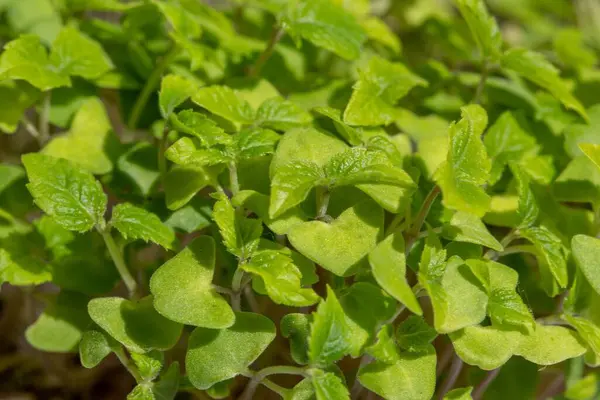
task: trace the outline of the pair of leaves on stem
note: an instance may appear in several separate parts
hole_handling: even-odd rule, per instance
[[[107,199],[99,182],[88,172],[66,160],[45,155],[32,153],[23,156],[22,160],[29,179],[27,186],[37,205],[65,229],[82,233],[88,231],[94,227],[104,228],[105,223],[103,217],[106,209]],[[175,237],[173,231],[161,222],[157,216],[143,209],[124,202],[116,206],[113,210],[111,225],[118,229],[126,239],[141,239],[154,242],[166,248],[171,248]]]
[[[89,80],[98,78],[113,68],[112,63],[102,48],[99,43],[83,34],[74,28],[68,27],[62,29],[52,46],[50,56],[37,35],[25,35],[7,44],[0,60],[0,78],[17,79],[25,80],[34,86],[43,91],[62,86],[71,86],[70,76],[79,76]]]

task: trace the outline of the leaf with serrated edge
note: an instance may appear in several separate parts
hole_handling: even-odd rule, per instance
[[[175,239],[175,235],[172,229],[166,225],[154,214],[142,208],[133,205],[129,203],[122,203],[113,208],[110,224],[116,228],[126,239],[141,239],[145,241],[151,241],[158,244],[167,249],[172,249],[173,243]]]

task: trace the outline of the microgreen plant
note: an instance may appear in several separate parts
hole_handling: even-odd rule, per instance
[[[29,301],[45,303],[42,312],[32,317],[24,335],[33,348],[53,353],[78,353],[82,367],[95,368],[115,356],[135,381],[127,399],[215,398],[309,400],[385,399],[390,400],[598,398],[600,354],[600,115],[598,52],[600,48],[600,4],[592,0],[505,1],[461,0],[374,1],[364,0],[241,0],[204,2],[196,0],[12,0],[0,1],[0,37],[5,43],[0,55],[0,169],[0,282],[22,288]]]

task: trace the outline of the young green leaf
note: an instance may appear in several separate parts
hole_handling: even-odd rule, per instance
[[[367,200],[358,203],[346,210],[332,222],[314,221],[306,222],[293,226],[288,233],[288,238],[291,244],[302,254],[324,268],[339,276],[347,276],[355,273],[361,261],[376,245],[382,230],[383,220],[383,210],[371,200]],[[327,248],[328,252],[323,252],[322,248]]]
[[[234,209],[229,200],[225,197],[221,197],[215,204],[212,217],[218,226],[225,245],[229,252],[235,255],[241,259],[245,259],[251,257],[258,247],[258,241],[262,233],[262,221],[257,219],[252,219],[244,217],[240,210]]]
[[[308,340],[310,333],[311,315],[295,313],[285,315],[281,320],[280,329],[283,337],[288,338],[290,343],[290,354],[296,363],[305,365],[309,363],[308,354]]]
[[[481,136],[487,124],[487,115],[484,109],[477,105],[470,105],[462,108],[462,119],[457,123],[453,123],[449,129],[449,148],[446,161],[440,166],[435,175],[435,179],[442,191],[444,205],[449,208],[470,213],[480,217],[489,209],[490,199],[481,186],[487,182],[491,165],[484,146],[481,140]]]
[[[196,328],[192,333],[189,339],[186,357],[186,370],[191,383],[198,389],[204,390],[221,381],[232,378],[247,371],[248,366],[253,363],[275,338],[276,329],[272,321],[266,317],[259,314],[239,312],[235,314],[235,323],[231,327],[220,330],[216,330],[204,328]]]
[[[526,228],[534,225],[538,218],[540,210],[537,201],[529,184],[529,176],[524,172],[522,168],[516,165],[511,165],[511,170],[517,182],[517,189],[519,197],[517,213],[521,221],[519,225],[520,228]]]
[[[350,352],[351,343],[350,338],[351,332],[346,320],[343,310],[333,290],[328,285],[327,290],[327,299],[321,301],[317,309],[313,314],[313,318],[310,327],[310,335],[308,340],[309,348],[309,361],[311,365],[326,367],[337,361]]]
[[[274,153],[276,144],[279,141],[280,137],[277,133],[269,129],[259,128],[245,128],[235,136],[235,155],[238,160],[251,159]]]
[[[373,275],[379,285],[391,295],[406,306],[409,310],[418,315],[422,315],[422,309],[412,289],[409,285],[406,279],[406,268],[405,245],[402,233],[394,233],[381,242],[370,252],[368,257]]]
[[[523,337],[514,354],[521,356],[529,361],[539,365],[553,365],[565,360],[583,355],[586,351],[583,341],[575,331],[561,326],[547,326],[538,324],[532,333]]]
[[[447,317],[448,311],[448,295],[442,285],[443,278],[447,267],[446,258],[447,252],[442,247],[438,237],[435,233],[430,232],[426,240],[419,264],[418,280],[427,292],[431,300],[434,313],[434,326],[441,326]]]
[[[287,11],[283,16],[284,27],[292,36],[304,38],[317,46],[322,47],[335,53],[339,56],[350,60],[359,58],[361,47],[366,38],[364,31],[353,16],[340,7],[329,1],[317,0],[300,0],[289,4]]]
[[[120,346],[117,342],[105,333],[97,329],[84,331],[79,346],[79,351],[81,364],[86,368],[94,368],[106,357],[113,351]]]
[[[159,105],[161,114],[163,118],[168,119],[175,109],[184,102],[196,92],[196,88],[193,82],[182,76],[173,74],[169,74],[162,79],[159,94]]]
[[[578,145],[580,149],[594,164],[600,168],[600,145],[598,144],[581,143]]]
[[[176,115],[174,114],[170,114],[169,122],[172,124],[173,128],[180,132],[193,136],[199,139],[202,144],[207,147],[211,147],[220,144],[226,145],[232,143],[232,136],[228,134],[211,119],[210,119],[205,115],[195,111],[187,109],[180,112]]]
[[[575,328],[581,337],[587,344],[589,348],[588,352],[592,354],[592,359],[598,359],[600,356],[600,327],[596,324],[589,320],[584,318],[566,314],[562,316],[569,324]]]
[[[215,329],[229,328],[234,322],[235,316],[227,301],[212,288],[212,283],[215,265],[215,242],[210,236],[200,236],[174,257],[161,266],[152,276],[150,283],[150,290],[153,295],[153,305],[159,313],[169,319],[183,324]],[[184,303],[187,307],[181,307]]]
[[[328,399],[350,400],[350,394],[344,382],[338,376],[331,372],[327,372],[320,370],[314,370],[311,375],[311,379],[317,400],[330,400]]]
[[[122,298],[114,297],[98,298],[91,300],[88,304],[88,312],[93,321],[111,336],[131,351],[142,353],[155,349],[160,350],[166,350],[176,345],[182,330],[182,325],[165,318],[154,310],[152,295],[136,301],[130,301]]]
[[[467,212],[457,211],[452,217],[449,223],[443,227],[443,236],[457,242],[462,242],[473,243],[488,247],[497,251],[502,251],[503,247],[494,236],[492,236],[482,221],[476,216]]]
[[[243,124],[251,124],[254,120],[254,112],[249,104],[244,100],[232,89],[226,86],[211,86],[201,88],[192,95],[192,101],[216,115],[224,118],[234,123]]]
[[[66,160],[39,154],[30,153],[23,156],[22,160],[30,182],[27,186],[37,205],[66,229],[81,232],[85,232],[91,229],[96,225],[102,225],[107,199],[100,184],[92,175]]]
[[[522,48],[514,48],[505,52],[500,59],[502,67],[514,72],[538,85],[548,91],[562,103],[565,107],[575,111],[586,120],[589,119],[584,106],[574,97],[566,83],[559,77],[559,72],[542,54]]]
[[[432,341],[437,337],[437,333],[422,317],[416,316],[410,316],[399,325],[396,334],[396,339],[399,347],[410,352],[417,352],[426,350]]]
[[[121,233],[125,239],[141,239],[147,242],[151,241],[158,244],[167,249],[172,249],[175,235],[171,228],[166,225],[154,214],[142,208],[133,205],[129,203],[122,203],[113,208],[110,224],[116,228]]]
[[[572,238],[571,245],[572,253],[579,269],[586,278],[590,285],[596,292],[600,294],[600,240],[586,235],[576,235]]]
[[[472,393],[473,388],[471,387],[465,387],[467,388],[462,388],[454,389],[450,391],[444,396],[443,400],[472,400],[471,391]]]
[[[256,123],[266,128],[282,131],[284,131],[312,123],[312,116],[292,102],[279,97],[274,97],[268,99],[261,104],[257,111],[256,118]]]
[[[318,295],[311,289],[301,287],[301,279],[302,275],[300,271],[293,263],[291,258],[277,251],[271,250],[261,251],[254,255],[248,263],[241,264],[240,267],[247,272],[254,274],[260,277],[264,283],[268,295],[275,303],[299,307],[308,306],[316,303],[319,299]]]
[[[490,16],[483,0],[457,0],[458,7],[463,17],[466,21],[480,51],[482,60],[496,62],[500,56],[502,44],[502,38],[500,30],[494,17]]]
[[[322,169],[312,162],[295,162],[279,167],[276,171],[271,184],[271,192],[269,210],[269,214],[270,218],[276,218],[305,200],[313,188],[324,176]]]
[[[394,334],[394,330],[392,325],[386,325],[377,333],[377,341],[372,345],[365,348],[365,352],[370,355],[375,359],[386,364],[394,364],[400,360],[400,356],[399,351]]]
[[[112,131],[111,125],[102,101],[98,98],[92,97],[85,101],[77,111],[71,124],[69,131],[62,135],[56,136],[43,148],[42,153],[51,156],[68,160],[84,168],[93,174],[102,175],[111,172],[113,168],[113,163],[107,151],[111,148],[115,148],[117,140]]]
[[[54,352],[76,352],[84,330],[90,322],[89,316],[87,315],[86,308],[87,297],[83,295],[73,292],[62,291],[48,306],[35,322],[27,328],[25,335],[26,339],[33,347],[43,351]]]
[[[364,387],[388,400],[428,400],[432,398],[435,389],[436,373],[436,357],[434,348],[430,345],[426,351],[414,353],[402,353],[399,360],[394,364],[388,364],[376,361],[361,367],[358,373],[358,379]]]
[[[498,368],[505,364],[513,355],[521,342],[522,335],[519,331],[506,329],[501,327],[487,326],[471,326],[449,334],[454,349],[459,357],[466,363],[488,371]]]
[[[414,86],[427,86],[427,82],[407,69],[403,64],[390,62],[378,56],[373,56],[364,70],[360,71],[360,78],[354,86],[352,95],[344,112],[344,122],[350,125],[359,125],[368,126],[387,125],[394,121],[397,113],[394,107],[399,99],[403,98]]]

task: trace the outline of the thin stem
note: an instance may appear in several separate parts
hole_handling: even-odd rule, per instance
[[[327,218],[327,213],[330,197],[330,192],[328,188],[320,185],[317,189],[317,214],[316,219],[322,220]]]
[[[263,379],[260,383],[267,388],[281,396],[282,398],[286,398],[286,397],[289,392],[289,390],[281,386],[276,384],[270,380],[268,379]]]
[[[104,229],[96,228],[103,238],[112,259],[119,273],[129,292],[129,297],[135,297],[137,290],[137,283],[127,267],[123,258],[123,256],[120,250],[116,244],[110,232],[110,226]]]
[[[138,370],[137,366],[129,359],[125,353],[122,348],[117,348],[114,352],[116,356],[121,363],[134,378],[138,383],[144,380],[142,378]]]
[[[231,289],[223,287],[216,285],[213,284],[212,287],[216,292],[227,295],[232,296],[234,293]]]
[[[535,247],[530,245],[516,245],[507,248],[503,251],[499,253],[497,253],[496,259],[507,255],[519,253],[523,253],[536,254]]]
[[[473,400],[478,400],[482,398],[484,393],[490,385],[496,378],[500,372],[500,368],[498,368],[487,372],[485,377],[478,385],[474,390],[472,394]]]
[[[497,260],[501,255],[508,255],[504,252],[506,252],[506,248],[512,241],[518,238],[517,231],[513,229],[502,239],[500,243],[503,248],[505,248],[503,252],[498,252],[494,250],[489,250],[485,253],[483,257],[489,259],[493,260]],[[523,251],[518,251],[521,252]]]
[[[403,221],[405,221],[405,216],[401,214],[397,214],[392,221],[386,230],[384,234],[385,238],[386,237],[393,233],[397,228],[401,226]]]
[[[309,376],[308,375],[305,369],[300,367],[292,366],[270,366],[272,367],[267,367],[253,374],[251,379],[241,396],[240,395],[239,400],[249,400],[253,398],[254,393],[261,382],[268,376],[276,374],[301,375],[305,377]]]
[[[243,284],[242,283],[244,275],[244,271],[238,266],[236,270],[232,279],[232,287],[231,304],[233,311],[241,311],[241,293]]]
[[[236,196],[239,193],[240,189],[236,164],[234,162],[230,162],[228,166],[229,170],[230,183],[230,187],[232,194],[232,196]]]
[[[135,129],[143,111],[152,93],[155,91],[164,72],[168,66],[178,54],[179,48],[174,45],[169,52],[165,54],[155,67],[145,84],[136,100],[129,117],[127,125],[130,129]]]
[[[165,124],[161,138],[159,139],[158,152],[158,164],[161,183],[164,191],[166,178],[167,166],[166,159],[164,155],[166,150],[168,132],[169,128],[169,124],[168,119]]]
[[[261,313],[260,310],[260,306],[254,294],[253,290],[250,286],[246,286],[243,290],[244,296],[252,312],[257,313]]]
[[[261,54],[253,67],[249,71],[249,76],[254,77],[259,76],[262,69],[273,53],[276,45],[283,37],[285,33],[284,29],[279,26],[275,26],[273,30],[267,46]]]
[[[41,147],[43,145],[43,141],[41,140],[41,136],[34,124],[33,124],[24,114],[21,120],[21,121],[26,130],[30,133],[32,137],[34,137]]]
[[[437,197],[441,192],[440,188],[436,184],[431,190],[428,194],[424,201],[420,210],[415,220],[412,228],[410,231],[411,236],[415,237],[419,234],[433,203]]]
[[[38,131],[41,143],[45,143],[50,137],[49,132],[49,121],[51,106],[51,91],[44,92],[41,108],[39,115],[38,126]]]
[[[456,354],[453,359],[452,363],[448,372],[448,374],[442,384],[438,393],[438,399],[442,400],[448,391],[450,391],[454,386],[460,374],[463,364],[463,362]]]
[[[481,104],[481,99],[485,85],[487,79],[489,74],[489,69],[487,60],[486,59],[483,63],[482,68],[480,79],[475,95],[473,99],[473,103],[477,104]]]

